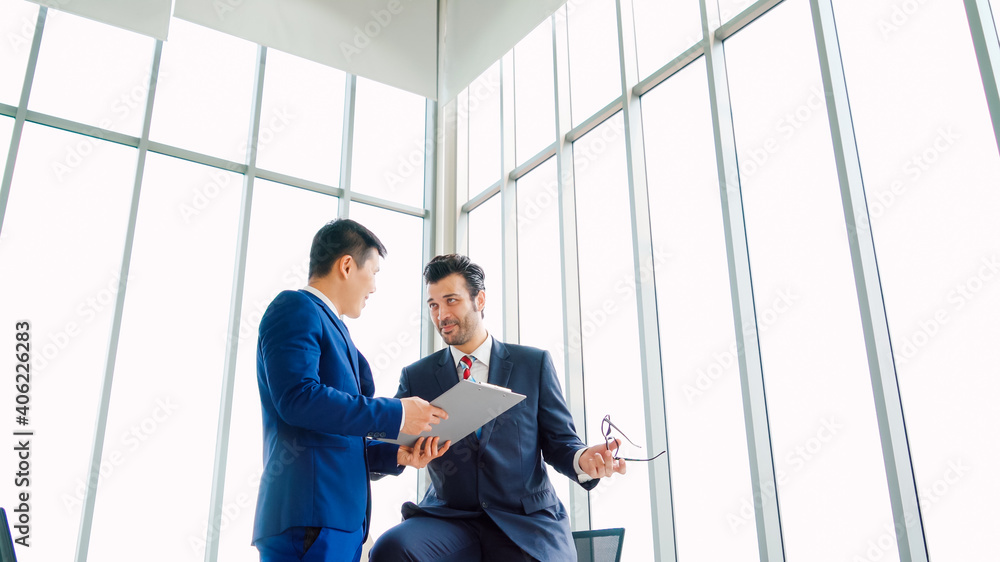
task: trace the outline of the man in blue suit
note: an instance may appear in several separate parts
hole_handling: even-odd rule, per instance
[[[367,360],[355,347],[340,314],[357,319],[375,287],[375,276],[386,250],[376,236],[357,222],[344,219],[328,223],[315,235],[310,252],[309,285],[300,291],[283,291],[272,302],[261,319],[257,352],[257,378],[261,402],[264,440],[264,470],[260,483],[252,543],[258,548],[262,562],[360,560],[362,544],[367,536],[371,508],[369,473],[400,473],[404,465],[421,466],[448,450],[446,445],[438,449],[436,438],[408,449],[370,440],[366,437],[396,437],[400,431],[417,435],[448,415],[421,398],[372,398],[375,386]]]
[[[578,437],[548,352],[536,348],[502,343],[489,335],[482,320],[486,301],[483,270],[464,256],[450,255],[435,257],[424,269],[430,315],[448,347],[409,366],[402,371],[397,397],[417,396],[432,400],[464,378],[499,385],[525,395],[526,399],[484,426],[479,436],[472,434],[452,446],[444,455],[428,463],[431,485],[419,506],[409,502],[402,507],[404,521],[378,538],[370,556],[373,562],[515,560],[570,561],[577,560],[566,510],[556,495],[543,465],[544,461],[588,490],[597,485],[599,478],[626,472],[625,462],[615,459],[604,442],[589,449]],[[617,439],[610,448],[617,449]]]

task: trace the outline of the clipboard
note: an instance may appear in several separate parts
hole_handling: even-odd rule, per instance
[[[524,400],[526,396],[496,385],[462,380],[457,384],[435,399],[430,403],[445,410],[449,417],[432,426],[431,431],[413,435],[402,433],[395,439],[377,438],[381,441],[411,447],[419,437],[440,437],[440,442],[450,441],[454,444]]]

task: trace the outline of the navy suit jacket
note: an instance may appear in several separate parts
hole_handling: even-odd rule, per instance
[[[494,339],[489,369],[489,382],[525,395],[526,399],[485,425],[479,439],[473,434],[452,445],[448,452],[427,464],[432,483],[420,504],[406,503],[402,508],[404,519],[418,514],[446,518],[474,517],[485,513],[517,544],[535,558],[547,561],[573,561],[577,559],[566,510],[558,498],[549,480],[543,461],[577,483],[573,460],[577,450],[586,446],[578,437],[548,352],[530,347],[502,343]],[[396,397],[418,396],[430,402],[459,381],[450,349],[446,348],[404,368]],[[597,479],[582,485],[589,490],[598,484]]]
[[[399,399],[373,398],[374,384],[368,361],[357,351],[343,322],[316,296],[303,290],[282,292],[271,302],[260,323],[257,351],[257,378],[262,409],[264,470],[260,482],[252,542],[296,526],[330,527],[352,533],[364,525],[367,538],[370,509],[369,472],[397,474],[403,470],[395,464],[398,446],[366,440],[366,436],[398,436],[403,410]]]

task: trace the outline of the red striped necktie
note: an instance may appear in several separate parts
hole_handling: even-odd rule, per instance
[[[468,355],[464,355],[460,360],[460,363],[464,366],[463,375],[463,379],[467,380],[471,379],[475,381],[471,374],[471,368],[474,358]]]

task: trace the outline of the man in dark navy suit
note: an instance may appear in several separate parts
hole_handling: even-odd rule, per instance
[[[369,364],[355,346],[340,314],[357,319],[375,287],[375,276],[386,250],[376,236],[357,222],[345,219],[330,222],[318,231],[310,248],[309,285],[298,291],[283,291],[272,302],[261,319],[257,352],[257,378],[261,402],[264,439],[264,469],[260,484],[253,534],[262,562],[309,561],[358,561],[367,534],[371,508],[369,473],[400,473],[405,465],[420,467],[448,450],[448,444],[439,448],[436,438],[405,448],[366,439],[370,437],[396,437],[400,431],[417,435],[448,415],[421,398],[373,398],[374,384]]]
[[[566,510],[554,492],[542,460],[589,490],[596,486],[599,478],[626,472],[625,461],[615,459],[605,443],[589,448],[578,438],[548,351],[500,342],[487,333],[483,320],[486,298],[483,270],[464,256],[448,255],[434,258],[424,269],[430,315],[448,347],[409,366],[402,371],[397,397],[418,396],[431,401],[464,378],[498,385],[525,395],[526,399],[484,426],[479,435],[472,434],[453,445],[445,454],[427,464],[432,483],[419,506],[409,502],[402,506],[404,522],[380,536],[371,553],[372,562],[492,560],[506,562],[519,560],[570,561],[577,560]],[[610,448],[617,449],[617,439]]]

